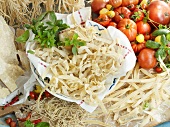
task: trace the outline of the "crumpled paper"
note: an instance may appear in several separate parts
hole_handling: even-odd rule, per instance
[[[110,93],[110,92],[114,87],[118,81],[120,77],[126,75],[126,73],[134,67],[136,62],[136,57],[135,55],[128,39],[122,32],[117,29],[113,27],[108,27],[105,35],[101,35],[107,37],[108,39],[112,39],[114,40],[118,38],[120,42],[120,47],[124,49],[123,50],[122,54],[124,57],[124,62],[122,63],[122,67],[117,74],[113,77],[108,77],[107,81],[108,81],[106,85],[107,89],[101,94],[97,97],[101,100],[108,94]],[[75,12],[74,11],[72,16],[72,14],[62,14],[56,13],[57,19],[61,19],[70,26],[73,27],[75,22],[72,17],[74,14],[74,16],[76,20],[76,24],[81,24],[85,23],[85,26],[94,26],[98,29],[100,30],[107,29],[102,26],[94,22],[89,20],[91,15],[91,8],[89,7],[85,7],[87,8],[83,8]],[[30,61],[31,67],[31,69],[34,75],[43,88],[45,86],[44,82],[41,76],[45,70],[49,65],[50,64],[46,63],[39,58],[37,57],[33,54],[28,53],[28,57]],[[76,100],[70,97],[66,96],[62,94],[53,93],[47,89],[48,92],[61,99],[72,102],[76,102],[78,104],[84,109],[89,112],[93,112],[97,107],[98,106],[91,106],[87,104],[82,100]],[[30,48],[32,41],[31,41],[34,37],[33,33],[30,37],[30,40],[27,41],[26,50],[26,51],[30,50]]]

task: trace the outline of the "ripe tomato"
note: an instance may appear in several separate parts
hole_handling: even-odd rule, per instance
[[[135,22],[129,19],[123,19],[118,23],[117,28],[125,34],[129,40],[130,41],[134,41],[136,39],[137,31],[137,27]]]
[[[12,118],[9,117],[5,119],[5,121],[8,125],[12,122]]]
[[[131,4],[137,5],[139,2],[139,0],[122,0],[122,5],[120,6],[127,6]]]
[[[157,68],[156,66],[154,70],[158,73],[161,73],[163,70],[161,67],[157,66]]]
[[[118,25],[114,22],[110,22],[108,26],[112,26],[116,28],[117,26]]]
[[[103,26],[108,26],[109,22],[110,24],[111,19],[105,14],[101,14],[100,16],[99,14],[99,17],[93,20]]]
[[[145,48],[141,50],[138,56],[138,60],[139,66],[145,69],[150,69],[155,67],[157,63],[157,61],[155,57],[155,50],[147,48]]]
[[[131,11],[134,11],[136,7],[134,4],[131,4],[126,7]]]
[[[151,38],[150,34],[146,34],[145,33],[144,38],[146,41],[150,39]]]
[[[137,27],[137,32],[140,34],[150,34],[151,30],[151,26],[146,22],[142,21],[140,21],[136,23]]]
[[[136,9],[132,12],[131,17],[131,19],[135,21],[136,22],[143,20],[143,19],[145,16],[141,9],[135,8]]]
[[[131,14],[131,11],[126,7],[119,7],[114,10],[115,12],[115,14],[114,18],[113,18],[116,23],[120,23],[118,22],[125,18],[129,19]]]
[[[165,25],[169,24],[170,20],[170,8],[166,2],[159,0],[159,1],[157,0],[156,1],[152,1],[148,6],[147,9],[148,15],[151,21],[152,22],[156,25],[160,24]]]
[[[138,43],[140,44],[135,43],[131,43],[132,48],[135,53],[139,53],[142,49],[146,48],[145,44],[146,42],[145,41],[142,43]]]
[[[92,11],[96,13],[98,13],[101,9],[105,7],[108,2],[108,0],[93,0],[91,4]]]
[[[109,0],[109,4],[110,4],[114,7],[112,8],[117,8],[118,7],[122,4],[122,0]]]
[[[10,127],[16,127],[16,123],[17,122],[13,121],[10,123]]]
[[[34,91],[33,93],[32,90],[29,94],[29,96],[31,99],[35,99],[36,95]]]
[[[51,94],[47,91],[44,92],[45,97],[47,97],[47,98],[51,96]]]

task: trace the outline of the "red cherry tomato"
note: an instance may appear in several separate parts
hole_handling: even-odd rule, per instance
[[[131,19],[135,21],[136,22],[143,20],[143,19],[145,16],[141,9],[137,8],[134,8],[136,9],[132,12],[131,17]]]
[[[160,73],[164,70],[162,68],[157,66],[156,68],[155,66],[155,71],[158,73]]]
[[[30,99],[35,99],[36,95],[34,91],[33,93],[32,90],[29,94]]]
[[[145,48],[141,50],[138,56],[138,60],[139,66],[145,69],[150,69],[155,67],[157,62],[157,61],[155,57],[155,50],[147,48]]]
[[[98,15],[100,16],[94,20],[96,22],[103,26],[106,26],[104,27],[108,26],[111,20],[106,14],[100,14],[102,15]]]
[[[131,43],[132,48],[135,53],[139,53],[142,49],[146,48],[145,43],[147,42],[142,42],[144,43],[137,43],[139,44],[135,43]]]
[[[146,22],[142,21],[140,21],[136,23],[137,27],[137,32],[140,34],[145,34],[143,35],[147,34],[150,34],[151,30],[151,26]]]
[[[146,41],[150,39],[151,38],[150,34],[146,34],[145,33],[144,38]]]
[[[122,0],[109,0],[109,4],[110,4],[114,7],[112,8],[117,8],[118,7],[122,4]]]
[[[134,4],[131,4],[126,7],[131,11],[134,11],[136,7]]]
[[[47,97],[47,98],[51,96],[51,94],[47,91],[44,92],[45,97]]]
[[[114,10],[115,14],[114,18],[113,18],[116,23],[120,23],[118,22],[125,18],[128,19],[130,18],[131,12],[127,7],[119,7]]]
[[[13,121],[10,123],[10,127],[16,127],[16,123],[17,122]]]
[[[8,125],[12,122],[12,118],[9,117],[5,119],[6,124],[8,124]]]
[[[108,26],[112,26],[116,28],[117,26],[118,25],[114,22],[110,22]]]
[[[92,11],[96,13],[98,13],[101,9],[105,7],[108,2],[109,1],[103,0],[93,0],[91,4]]]

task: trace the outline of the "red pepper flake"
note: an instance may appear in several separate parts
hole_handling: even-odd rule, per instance
[[[40,119],[39,119],[32,121],[33,124],[37,124],[41,122],[43,120]]]

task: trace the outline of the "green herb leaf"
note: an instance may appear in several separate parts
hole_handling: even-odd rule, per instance
[[[16,42],[24,43],[28,40],[29,36],[29,30],[26,30],[22,35],[17,38],[16,37]]]
[[[161,45],[158,43],[154,41],[150,40],[149,39],[146,43],[146,47],[148,48],[155,49],[159,48]]]
[[[44,18],[49,12],[45,12],[43,13],[34,21],[38,22],[43,20]]]
[[[168,42],[166,39],[166,37],[163,33],[163,35],[161,35],[161,44],[164,46],[166,46]]]
[[[55,14],[54,11],[49,12],[50,14],[50,19],[53,24],[55,24],[57,19]]]
[[[35,127],[50,127],[50,124],[46,122],[41,122],[37,124],[36,123]]]
[[[31,50],[28,50],[27,53],[34,54],[35,52]]]
[[[167,41],[170,41],[170,34],[169,32],[166,36]]]
[[[34,127],[34,124],[29,120],[28,120],[24,122],[24,126],[27,127]]]
[[[159,58],[158,60],[159,56],[160,56],[163,61],[165,59],[167,55],[165,49],[164,48],[160,48],[156,51],[155,56],[159,62]]]
[[[77,55],[78,49],[77,51],[77,47],[73,46],[72,49],[72,53],[75,55]]]

